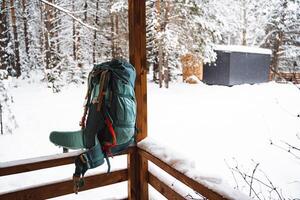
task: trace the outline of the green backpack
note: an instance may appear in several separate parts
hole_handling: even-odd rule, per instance
[[[111,61],[95,65],[89,75],[84,114],[80,123],[82,129],[78,131],[68,132],[61,132],[55,131],[50,133],[50,141],[55,144],[70,149],[83,149],[87,150],[75,159],[75,164],[76,168],[73,176],[74,184],[74,192],[77,192],[80,187],[84,184],[83,179],[85,172],[89,169],[102,165],[106,159],[108,166],[108,173],[110,170],[110,165],[108,157],[113,155],[119,153],[135,142],[134,138],[136,131],[136,104],[134,86],[136,75],[134,67],[129,63],[121,59],[115,59]]]

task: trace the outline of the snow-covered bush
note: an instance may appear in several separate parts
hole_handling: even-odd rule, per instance
[[[15,117],[11,110],[11,104],[13,103],[13,99],[9,94],[7,90],[7,86],[4,84],[9,81],[7,80],[3,80],[0,78],[1,82],[0,80],[0,134],[6,134],[10,133],[10,135],[17,126],[16,122]]]

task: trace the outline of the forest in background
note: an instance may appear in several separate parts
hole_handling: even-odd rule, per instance
[[[47,81],[56,93],[60,87],[71,82],[79,83],[84,81],[92,64],[118,57],[128,58],[128,29],[127,22],[128,2],[123,0],[7,0],[1,0],[0,25],[0,61],[1,77],[14,76],[30,79],[32,71],[39,71],[43,76],[42,81]],[[212,62],[216,57],[213,48],[213,44],[228,44],[252,46],[257,46],[271,49],[273,53],[271,65],[272,70],[276,72],[283,71],[299,71],[300,59],[300,0],[272,0],[268,1],[260,0],[255,1],[249,0],[147,0],[147,55],[149,71],[153,74],[153,79],[157,79],[159,71],[169,74],[170,81],[176,79],[181,70],[180,57],[189,52],[205,62]],[[51,3],[68,11],[65,12],[46,3]],[[83,24],[94,27],[98,30],[86,27]]]
[[[46,83],[54,92],[59,92],[63,86],[72,83],[79,84],[84,83],[93,64],[120,57],[128,59],[128,2],[123,0],[0,0],[0,114],[4,108],[13,121],[13,116],[9,108],[12,101],[6,82],[12,82],[15,78],[32,81],[36,76],[40,77],[39,81]],[[178,79],[182,73],[182,64],[179,59],[186,54],[191,54],[206,63],[216,60],[216,55],[213,49],[214,44],[220,44],[254,46],[272,49],[271,69],[275,75],[280,71],[291,72],[300,72],[300,0],[256,0],[226,0],[222,1],[214,0],[146,0],[147,65],[149,70],[150,78],[161,86],[163,77],[166,82]]]

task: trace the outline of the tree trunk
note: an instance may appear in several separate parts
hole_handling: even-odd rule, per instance
[[[41,56],[44,56],[42,52],[45,52],[45,47],[44,43],[45,45],[44,39],[45,41],[45,33],[44,33],[45,31],[44,26],[41,26],[41,30],[39,35],[40,39],[40,45],[39,43],[40,48]],[[44,22],[44,16],[43,11],[44,13],[45,8],[43,4],[40,4],[40,16],[41,22]],[[45,61],[45,59],[42,60]]]
[[[97,31],[94,31],[94,35],[93,46],[93,63],[96,63],[96,47],[97,35]],[[96,5],[96,10],[95,23],[98,28],[98,23],[99,19],[98,15],[99,7],[99,0],[97,0]]]
[[[169,73],[168,58],[169,60],[168,55],[169,55],[165,50],[164,59],[164,74],[163,79],[164,77],[165,87],[168,88],[169,86]],[[165,30],[167,25],[169,22],[170,5],[170,1],[168,0],[165,3],[165,12],[164,21],[164,25],[163,29]]]
[[[76,55],[78,63],[78,67],[80,67],[81,68],[83,64],[82,63],[81,45],[81,39],[79,26],[77,26],[76,31],[77,31],[76,36],[76,45],[77,49],[76,50]]]
[[[163,58],[162,43],[162,39],[160,35],[160,38],[158,40],[158,65],[159,81],[159,85],[160,89],[162,87],[163,77]],[[157,18],[157,32],[160,33],[161,33],[161,5],[160,0],[157,0],[156,2]]]
[[[271,67],[275,73],[273,75],[272,79],[276,79],[276,75],[279,74],[279,69],[280,53],[283,49],[282,50],[284,36],[284,32],[283,32],[282,28],[278,27],[278,35],[276,35],[275,40],[275,44],[272,56]],[[287,0],[284,0],[282,4],[283,10],[283,11],[280,18],[280,24],[283,25],[285,24],[286,18],[286,12],[284,12],[287,8]]]
[[[116,55],[114,56],[119,57],[121,57],[121,53],[122,55],[121,50],[120,44],[119,29],[119,16],[117,15],[115,15],[115,39],[116,37],[115,42],[115,53]]]
[[[55,33],[55,12],[53,7],[49,5],[45,5],[44,18],[44,23],[46,28],[44,32],[44,47],[46,58],[45,56],[46,65],[46,69],[51,69],[55,67],[57,63],[57,55],[55,54],[56,48]],[[53,0],[47,0],[51,3],[53,3]]]
[[[2,106],[0,102],[0,131],[2,136],[4,133],[3,128],[3,124],[2,119],[3,121],[2,116]]]
[[[279,58],[279,53],[280,53],[283,40],[283,32],[279,32],[278,34],[278,38],[276,38],[275,45],[273,52],[272,60],[271,63],[271,67],[275,73],[273,73],[273,75],[272,79],[276,78],[276,74],[280,72],[278,72]]]
[[[56,30],[54,32],[54,37],[56,38],[55,45],[57,53],[60,53],[60,45],[59,34],[59,30],[61,25],[61,21],[60,10],[58,10],[58,9],[54,11],[55,23]]]
[[[11,15],[12,25],[14,40],[14,45],[15,57],[14,70],[16,71],[16,75],[18,78],[21,74],[20,56],[19,51],[19,44],[17,28],[16,21],[15,5],[14,0],[10,0],[10,7]]]
[[[73,18],[73,28],[72,32],[73,42],[73,56],[75,61],[77,61],[78,65],[78,67],[82,67],[81,59],[80,44],[81,40],[80,35],[80,31],[79,26],[75,20]],[[73,0],[72,3],[72,11],[75,12],[75,0]]]
[[[87,9],[88,7],[87,0],[85,0],[84,9],[84,22],[87,22]]]
[[[73,58],[76,62],[77,59],[76,52],[77,47],[76,46],[76,26],[75,22],[76,23],[75,19],[73,19],[72,33],[73,45]],[[75,0],[73,0],[72,3],[72,11],[75,12]]]
[[[0,69],[5,69],[8,67],[9,61],[9,56],[7,52],[8,42],[8,28],[7,15],[7,11],[6,0],[2,0],[1,6],[0,17],[0,22],[1,20],[0,27]]]
[[[28,24],[27,15],[28,17],[27,7],[26,2],[27,4],[26,0],[22,0],[23,15],[23,19],[24,33],[25,50],[27,57],[29,54],[29,44],[28,29]]]
[[[44,17],[44,21],[46,29],[44,33],[44,43],[45,57],[46,69],[50,69],[53,68],[52,54],[51,41],[52,36],[51,32],[53,27],[51,21],[52,17],[53,17],[51,9],[53,8],[48,5],[45,5]],[[48,1],[51,3],[52,3],[52,0]]]
[[[115,35],[114,28],[114,16],[112,13],[110,17],[111,25],[111,52],[112,58],[115,58],[116,57],[115,52],[115,43],[114,39]]]
[[[242,38],[242,45],[246,46],[247,44],[247,7],[246,0],[243,0],[243,23]]]

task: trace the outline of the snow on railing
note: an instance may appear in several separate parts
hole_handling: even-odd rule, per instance
[[[138,143],[138,147],[144,150],[155,157],[169,165],[172,168],[180,172],[184,175],[188,177],[202,185],[208,189],[214,191],[218,194],[222,196],[226,199],[245,200],[249,200],[250,198],[241,192],[232,188],[227,182],[220,177],[212,176],[207,176],[196,170],[195,163],[184,157],[175,153],[172,149],[172,151],[161,145],[156,142],[148,137],[148,138]],[[156,169],[155,172],[150,168],[150,172],[157,173],[159,173]],[[160,174],[156,174],[159,178],[164,176]],[[166,179],[162,182],[168,182]],[[181,193],[183,192],[178,192]]]
[[[168,199],[185,199],[189,196],[182,193],[181,189],[169,183],[161,174],[163,171],[185,185],[190,191],[194,191],[207,199],[214,200],[228,200],[232,199],[245,200],[249,198],[238,191],[233,190],[222,178],[202,175],[195,168],[194,163],[185,158],[180,157],[172,151],[168,150],[149,139],[146,139],[138,144],[138,147],[132,147],[120,155],[128,154],[128,168],[114,171],[110,173],[91,174],[85,177],[86,183],[82,190],[87,190],[125,181],[128,180],[128,199],[148,199],[148,184],[149,184]],[[3,176],[27,172],[70,164],[74,162],[75,157],[82,153],[79,151],[59,155],[47,156],[38,158],[15,161],[4,163],[0,163],[0,177]],[[33,186],[22,188],[12,191],[0,192],[0,199],[45,199],[73,193],[73,181],[71,177],[70,178]],[[148,165],[148,160],[159,168],[159,170],[153,170],[153,166]]]

